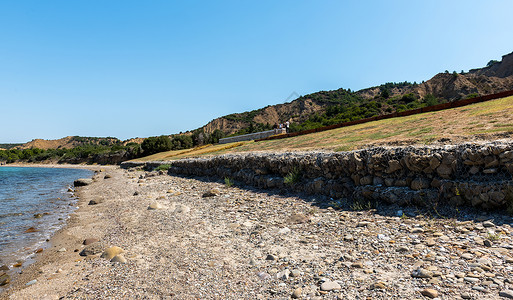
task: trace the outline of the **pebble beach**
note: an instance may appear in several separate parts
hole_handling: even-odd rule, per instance
[[[198,178],[175,177],[163,172],[148,172],[134,169],[126,170],[115,167],[103,167],[94,176],[92,181],[76,189],[79,209],[72,214],[66,226],[53,237],[43,251],[37,254],[36,261],[21,272],[7,271],[12,277],[0,299],[309,299],[513,299],[513,233],[511,217],[506,215],[461,213],[464,217],[452,218],[429,215],[414,208],[387,207],[380,209],[352,209],[332,203],[329,198],[286,194],[271,190],[261,190]]]

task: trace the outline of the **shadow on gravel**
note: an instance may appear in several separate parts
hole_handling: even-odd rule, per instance
[[[355,212],[362,211],[366,211],[383,216],[390,217],[413,218],[426,218],[444,220],[471,221],[480,222],[490,220],[497,225],[509,224],[513,226],[513,216],[509,215],[504,211],[485,211],[469,207],[453,207],[448,205],[441,207],[430,207],[404,206],[392,205],[377,201],[350,199],[334,199],[324,195],[312,195],[301,192],[295,192],[284,189],[265,189],[247,185],[237,181],[233,181],[233,187],[261,194],[266,194],[270,196],[295,197],[311,204],[321,209],[326,209],[331,208],[338,210]],[[204,182],[214,182],[224,184],[224,180],[216,177],[202,177],[173,174],[172,176],[183,178],[198,180]]]

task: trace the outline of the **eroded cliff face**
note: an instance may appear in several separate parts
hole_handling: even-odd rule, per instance
[[[309,99],[302,99],[300,100],[295,100],[289,103],[268,106],[260,110],[251,120],[256,123],[267,124],[283,123],[287,121],[292,122],[301,122],[305,120],[314,113],[323,111],[329,104]],[[213,120],[203,127],[203,130],[207,133],[211,133],[215,130],[218,129],[228,134],[234,133],[243,128],[247,127],[249,123],[248,121],[230,119],[225,117],[221,117]],[[233,114],[232,118],[242,117],[242,114]]]

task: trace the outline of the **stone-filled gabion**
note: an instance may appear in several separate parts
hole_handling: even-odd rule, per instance
[[[494,142],[479,144],[464,144],[447,146],[401,147],[379,147],[348,152],[302,152],[229,154],[205,158],[182,159],[171,163],[170,174],[179,174],[201,176],[227,177],[261,188],[283,188],[315,194],[322,194],[335,198],[348,198],[359,197],[403,205],[412,204],[424,206],[429,205],[448,204],[456,206],[466,205],[483,208],[507,208],[513,205],[513,143]],[[300,180],[291,184],[285,183],[284,178],[294,172],[300,173]]]

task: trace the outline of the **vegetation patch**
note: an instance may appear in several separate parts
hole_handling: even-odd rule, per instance
[[[301,172],[299,168],[295,167],[284,177],[284,183],[288,185],[292,185],[296,184],[301,180],[302,176]]]

